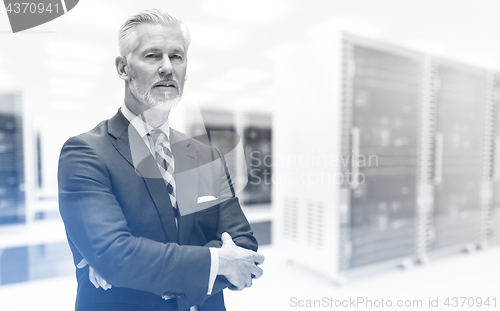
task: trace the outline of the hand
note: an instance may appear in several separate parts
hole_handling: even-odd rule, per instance
[[[265,258],[262,254],[245,249],[235,245],[230,235],[226,231],[222,235],[222,241],[223,243],[222,248],[218,249],[219,259],[219,275],[224,275],[230,283],[235,286],[229,288],[233,290],[242,290],[246,287],[250,287],[252,284],[252,278],[260,278],[263,272],[261,268],[256,265],[262,264]]]
[[[92,284],[97,288],[101,287],[105,290],[109,289],[113,286],[112,285],[107,283],[98,273],[96,273],[94,269],[89,265],[89,279]],[[83,258],[77,266],[77,268],[84,268],[89,263],[84,259]]]

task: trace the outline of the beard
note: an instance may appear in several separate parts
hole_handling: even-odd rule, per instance
[[[129,83],[131,93],[144,105],[150,108],[158,109],[164,111],[170,110],[178,104],[182,98],[182,93],[179,89],[179,93],[174,97],[169,96],[168,92],[160,92],[160,98],[156,98],[151,94],[152,88],[146,89],[141,88],[137,86],[135,79]]]

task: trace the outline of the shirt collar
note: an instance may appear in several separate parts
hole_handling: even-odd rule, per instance
[[[140,117],[131,112],[128,108],[124,103],[121,108],[121,112],[125,117],[134,127],[143,139],[147,134],[151,132],[154,128],[148,124]],[[170,133],[169,120],[167,119],[165,123],[158,127],[160,129],[166,134],[168,139],[170,139]]]

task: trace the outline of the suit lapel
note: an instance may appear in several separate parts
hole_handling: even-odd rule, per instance
[[[158,169],[155,161],[149,150],[138,133],[120,111],[113,118],[108,121],[108,133],[114,138],[113,145],[118,151],[144,180],[150,195],[155,205],[166,236],[168,241],[178,242],[178,235],[175,223],[175,214],[169,198],[165,183]]]
[[[123,115],[120,111],[115,114],[115,116],[108,121],[108,132],[115,140],[112,141],[113,145],[122,156],[126,159],[129,164],[133,166],[133,162],[130,150],[130,147],[128,137],[128,132],[127,130],[129,123],[128,121]]]
[[[190,144],[189,140],[177,131],[171,129],[171,143],[175,164],[175,172],[174,176],[176,183],[176,196],[180,214],[183,215],[178,219],[179,229],[179,243],[182,245],[188,244],[191,236],[195,215],[189,212],[197,205],[198,191],[198,163],[199,159],[196,151]]]

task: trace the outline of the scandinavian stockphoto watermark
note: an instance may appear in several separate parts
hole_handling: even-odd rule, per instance
[[[304,154],[298,156],[294,155],[281,155],[283,156],[262,155],[260,151],[254,151],[250,153],[250,164],[251,168],[249,172],[250,179],[249,183],[254,185],[262,183],[267,184],[276,183],[314,186],[320,184],[335,185],[348,184],[353,186],[363,184],[366,180],[364,173],[359,169],[379,167],[379,159],[377,155],[365,155],[361,154],[341,155],[331,155],[317,154],[313,151],[306,150]],[[272,173],[272,165],[279,165],[287,168],[286,173],[280,174]]]
[[[381,297],[376,299],[360,296],[359,297],[337,298],[327,297],[327,296],[315,299],[304,299],[294,296],[289,298],[289,306],[293,308],[359,308],[362,310],[368,309],[399,308],[401,309],[406,308],[426,308],[435,308],[439,310],[441,308],[488,308],[497,309],[497,297],[474,297],[470,296],[452,297],[427,297],[427,299],[389,299]]]
[[[68,12],[78,4],[79,0],[4,0],[5,7],[13,33],[19,32],[25,30],[38,26],[61,16]]]

